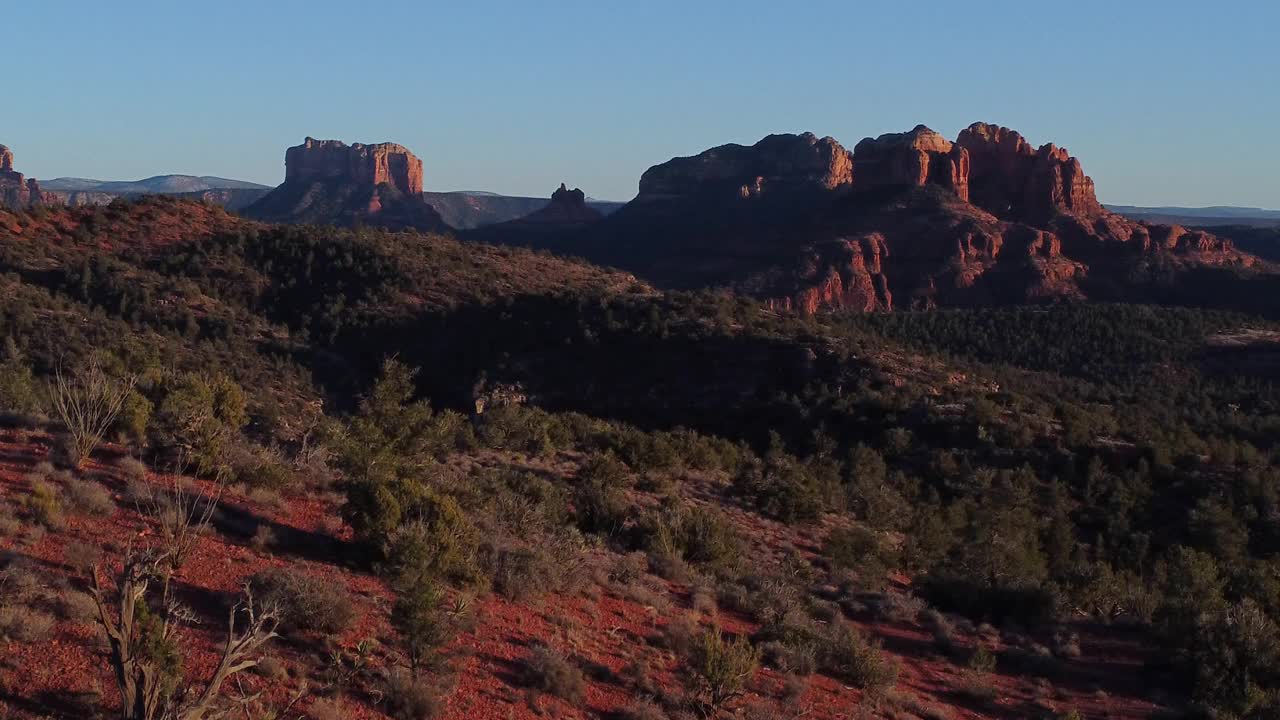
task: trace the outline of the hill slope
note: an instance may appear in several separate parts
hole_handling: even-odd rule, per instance
[[[442,717],[673,718],[734,713],[757,717],[1143,718],[1168,711],[1266,712],[1277,689],[1278,460],[1277,327],[1252,317],[1190,309],[1104,304],[802,316],[729,294],[660,292],[628,275],[540,253],[412,232],[281,226],[243,220],[210,205],[157,197],[100,208],[43,208],[0,216],[0,335],[6,339],[0,370],[0,571],[0,631],[9,661],[0,665],[0,706],[13,718],[115,714],[120,703],[87,577],[99,577],[111,618],[113,577],[129,555],[172,548],[174,507],[216,508],[166,575],[184,613],[170,613],[157,584],[140,624],[173,623],[151,657],[190,699],[219,662],[228,610],[246,584],[286,614],[264,662],[214,694],[239,712],[376,719],[403,717],[407,706]],[[39,389],[61,369],[75,379],[95,362],[109,382],[132,375],[128,406],[103,447],[73,459],[65,431]]]

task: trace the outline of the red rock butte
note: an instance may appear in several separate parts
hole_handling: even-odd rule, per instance
[[[408,196],[419,195],[423,190],[423,162],[406,148],[396,143],[382,143],[367,145],[358,143],[350,145],[334,140],[316,140],[308,136],[303,144],[288,148],[286,155],[286,183],[331,179],[344,180],[358,186],[374,187],[384,184],[389,184]]]
[[[0,145],[0,207],[15,209],[22,209],[41,204],[57,204],[57,199],[50,194],[42,191],[35,178],[26,179],[22,173],[17,172],[13,169],[14,155],[7,146]]]

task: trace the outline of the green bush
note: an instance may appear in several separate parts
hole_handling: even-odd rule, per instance
[[[869,589],[881,589],[887,581],[887,573],[894,568],[897,559],[893,551],[878,532],[859,526],[833,529],[825,540],[823,553],[837,569],[856,570],[862,583]]]
[[[569,447],[572,441],[572,434],[558,417],[539,408],[516,405],[508,405],[488,410],[479,416],[478,429],[479,441],[485,446],[522,452],[534,455],[548,455],[557,450]]]
[[[453,497],[432,488],[423,487],[414,500],[413,516],[391,533],[387,554],[389,566],[402,581],[437,578],[465,581],[476,579],[476,564],[477,530]]]
[[[19,416],[28,416],[40,413],[44,405],[44,401],[31,369],[18,349],[12,338],[6,338],[3,360],[0,364],[0,414],[7,414]]]
[[[610,453],[594,454],[579,471],[573,496],[574,511],[578,526],[585,532],[609,535],[617,533],[622,527],[630,507],[624,489],[628,476],[627,468]]]
[[[885,657],[878,643],[869,640],[854,628],[841,624],[829,636],[822,651],[821,666],[835,677],[861,689],[869,695],[878,696],[888,692],[896,683],[899,670],[898,663]]]
[[[403,525],[410,522],[425,523],[427,527],[414,532],[423,536],[432,544],[459,545],[443,536],[448,533],[462,532],[468,525],[453,501],[430,489],[426,481],[435,462],[455,449],[458,437],[455,419],[452,415],[434,413],[427,402],[414,399],[413,371],[395,361],[386,361],[381,377],[361,403],[359,413],[344,425],[334,428],[332,443],[335,465],[344,475],[343,487],[346,497],[343,514],[355,531],[357,538],[386,556],[394,538]],[[434,540],[430,539],[433,533],[441,534]]]
[[[435,583],[427,579],[420,578],[405,584],[400,590],[390,616],[392,626],[398,632],[412,671],[417,674],[423,670],[434,666],[438,650],[453,637],[453,627],[443,608],[444,594]]]
[[[227,376],[219,374],[180,373],[167,378],[155,388],[157,398],[150,428],[151,441],[157,446],[179,452],[193,463],[197,472],[205,475],[222,476],[231,471],[224,456],[229,442],[237,436],[248,421],[245,396],[241,388]]]
[[[737,494],[747,499],[762,512],[785,522],[814,520],[842,494],[837,466],[820,457],[804,462],[781,450],[779,440],[775,435],[774,446],[763,460],[757,459],[744,462],[735,477],[733,488]]]

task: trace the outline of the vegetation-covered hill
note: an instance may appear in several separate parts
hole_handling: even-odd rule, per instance
[[[1280,397],[1276,384],[1277,327],[1255,316],[1173,307],[1094,304],[798,317],[726,293],[660,293],[628,275],[538,253],[412,233],[266,225],[240,220],[208,205],[152,198],[130,204],[0,214],[0,406],[9,420],[0,437],[0,637],[0,705],[14,717],[130,716],[135,703],[190,719],[219,708],[252,718],[593,717],[1147,717],[1158,711],[1263,718],[1280,708]],[[249,664],[203,694],[224,658],[228,612],[248,584],[256,612],[231,611],[242,641]],[[115,692],[121,678],[163,677],[147,700]],[[97,627],[124,634],[134,654],[113,655]],[[89,430],[111,408],[102,443]]]

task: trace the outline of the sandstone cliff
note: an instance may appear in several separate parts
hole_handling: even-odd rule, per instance
[[[12,209],[23,209],[42,204],[57,204],[58,200],[51,195],[42,191],[36,179],[27,179],[23,174],[13,170],[14,155],[8,147],[0,144],[0,206]]]
[[[637,199],[599,224],[587,240],[561,248],[634,271],[658,283],[680,288],[726,285],[765,299],[777,308],[804,312],[1011,303],[1050,299],[1139,299],[1176,297],[1178,278],[1203,268],[1244,269],[1259,262],[1211,233],[1135,222],[1108,211],[1097,201],[1095,186],[1076,157],[1052,143],[1035,148],[1017,132],[994,124],[974,123],[951,141],[925,126],[860,141],[850,154],[835,140],[812,135],[771,135],[752,146],[726,145],[652,167],[641,177]]]
[[[278,222],[344,225],[373,225],[395,229],[441,230],[447,227],[439,215],[423,198],[423,166],[421,161],[403,146],[391,143],[350,145],[334,140],[318,140],[308,137],[303,143],[286,150],[286,175],[284,183],[244,209],[244,214],[255,219]]]
[[[864,139],[854,147],[854,164],[857,174],[856,189],[871,189],[883,187],[920,187],[930,183],[950,188],[963,200],[969,200],[970,158],[965,148],[955,145],[924,125],[919,125],[911,131]]]
[[[638,201],[714,193],[727,194],[747,198],[771,191],[835,190],[853,183],[853,160],[851,154],[831,137],[818,138],[810,132],[801,135],[781,134],[768,136],[750,147],[733,144],[713,148],[691,157],[676,158],[647,170],[640,179]]]

